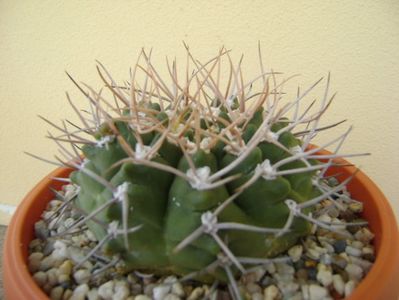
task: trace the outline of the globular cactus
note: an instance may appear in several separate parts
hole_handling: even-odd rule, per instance
[[[206,282],[217,280],[221,282],[234,281],[235,276],[253,266],[266,263],[310,233],[312,223],[332,229],[328,224],[321,223],[312,217],[312,206],[344,189],[346,181],[332,188],[327,185],[323,177],[349,131],[321,147],[310,147],[310,141],[319,132],[332,126],[320,127],[320,118],[333,99],[328,95],[329,75],[320,108],[313,112],[311,103],[302,113],[299,109],[306,96],[321,80],[283,105],[283,83],[275,83],[279,73],[262,69],[261,75],[244,85],[241,62],[234,68],[228,51],[222,49],[218,55],[204,64],[194,59],[187,47],[187,52],[194,68],[192,74],[188,63],[184,80],[178,80],[176,64],[167,67],[173,83],[169,87],[153,66],[148,55],[144,51],[140,54],[145,64],[138,63],[132,71],[130,81],[119,86],[99,62],[97,71],[114,98],[114,103],[88,86],[84,87],[71,78],[89,101],[92,112],[79,110],[70,102],[84,125],[74,130],[55,125],[63,134],[59,136],[49,135],[59,144],[66,165],[76,168],[71,175],[72,182],[78,186],[78,193],[73,202],[86,216],[71,227],[69,231],[85,222],[100,241],[89,255],[99,251],[120,257],[126,270],[137,270],[159,274],[176,274]],[[223,89],[220,81],[222,60],[227,57],[231,61]],[[329,145],[336,145],[335,154],[320,156],[316,152]],[[139,85],[138,70],[144,74],[143,82]],[[256,93],[252,91],[252,85],[261,86]],[[70,143],[72,151],[61,143]],[[82,156],[76,148],[82,149]]]

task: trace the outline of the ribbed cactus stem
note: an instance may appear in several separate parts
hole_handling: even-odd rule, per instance
[[[300,238],[309,235],[312,224],[342,234],[336,224],[319,221],[312,214],[313,208],[324,199],[333,200],[343,192],[351,177],[332,187],[325,176],[327,168],[340,165],[336,158],[366,154],[338,154],[351,129],[330,139],[319,147],[309,147],[314,137],[343,122],[321,127],[321,120],[335,95],[329,96],[330,73],[327,77],[321,100],[317,109],[314,102],[306,104],[306,98],[324,79],[319,79],[308,88],[285,101],[284,85],[293,77],[280,79],[281,73],[265,69],[260,59],[261,74],[245,83],[242,68],[242,57],[235,66],[228,50],[222,48],[216,56],[204,63],[197,61],[186,45],[187,53],[186,73],[183,79],[178,77],[177,62],[167,63],[171,85],[151,63],[151,53],[141,52],[127,82],[119,84],[99,61],[97,71],[109,95],[102,89],[98,92],[86,84],[80,84],[67,74],[88,101],[88,109],[81,110],[66,96],[82,125],[63,120],[61,127],[43,118],[58,131],[59,135],[47,134],[59,146],[60,156],[53,160],[41,159],[56,165],[65,165],[75,169],[69,180],[76,186],[76,192],[68,202],[73,204],[85,215],[59,235],[72,234],[79,226],[87,225],[100,242],[79,262],[78,267],[95,255],[114,257],[96,275],[118,264],[118,268],[162,274],[179,274],[182,281],[193,279],[205,282],[228,283],[233,296],[240,298],[236,276],[254,268],[275,261],[287,261],[288,256],[275,257],[285,251]],[[335,147],[331,155],[317,154],[326,147]],[[227,59],[227,71],[224,75],[222,65]]]

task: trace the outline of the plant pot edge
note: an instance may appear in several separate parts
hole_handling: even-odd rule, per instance
[[[27,245],[33,234],[33,225],[39,218],[46,205],[51,199],[50,186],[57,188],[66,183],[54,181],[53,177],[62,177],[67,175],[71,169],[61,167],[54,170],[40,181],[25,197],[17,209],[7,229],[5,238],[3,258],[3,277],[5,297],[9,300],[25,299],[28,293],[31,300],[40,300],[49,299],[47,295],[37,286],[28,269],[27,262]],[[372,180],[362,171],[357,171],[354,180],[367,188],[367,192],[372,194],[374,199],[379,199],[372,204],[378,209],[373,215],[374,220],[370,225],[375,232],[375,226],[380,226],[381,231],[376,233],[377,245],[377,254],[375,263],[367,275],[356,288],[347,300],[374,299],[397,300],[399,293],[399,249],[399,233],[394,213],[388,201],[382,192]],[[355,172],[356,168],[352,166],[345,166],[339,169],[351,174]],[[24,218],[24,216],[32,215],[33,210],[35,217]],[[325,154],[329,151],[321,151],[320,153]],[[341,158],[340,162],[347,162]]]

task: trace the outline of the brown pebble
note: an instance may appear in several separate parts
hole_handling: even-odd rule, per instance
[[[368,253],[367,254],[363,254],[362,257],[367,260],[371,262],[374,262],[376,257],[375,256],[374,254]]]
[[[305,263],[305,267],[310,268],[315,267],[317,266],[317,262],[313,260],[306,260]]]
[[[296,275],[295,273],[297,279],[301,281],[306,281],[308,278],[308,271],[305,269],[299,269],[296,273]]]

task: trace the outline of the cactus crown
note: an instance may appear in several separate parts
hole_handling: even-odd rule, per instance
[[[288,102],[283,103],[284,96],[283,87],[286,80],[277,83],[278,72],[265,71],[260,58],[261,74],[250,82],[244,83],[240,60],[237,66],[233,65],[229,52],[223,47],[217,55],[204,64],[194,59],[187,46],[187,66],[184,80],[178,81],[176,62],[167,65],[172,83],[169,87],[150,62],[151,54],[142,51],[138,62],[131,71],[130,80],[119,86],[102,64],[98,63],[97,70],[106,87],[113,95],[112,101],[99,92],[70,78],[89,102],[91,111],[81,111],[68,99],[83,124],[70,130],[64,121],[62,126],[51,123],[61,134],[48,136],[59,145],[62,157],[51,163],[65,165],[75,169],[70,179],[78,188],[75,197],[71,200],[85,216],[62,234],[69,234],[78,226],[85,222],[101,242],[89,253],[88,257],[101,250],[105,254],[117,256],[124,269],[166,274],[171,273],[182,275],[184,279],[230,282],[234,293],[234,277],[257,265],[268,263],[295,243],[297,239],[310,233],[311,222],[334,231],[332,226],[312,218],[312,207],[324,199],[332,197],[344,189],[349,179],[332,188],[326,183],[325,172],[339,155],[338,151],[350,130],[319,147],[310,147],[310,142],[317,133],[336,125],[321,127],[319,121],[334,97],[329,95],[329,75],[325,81],[325,92],[316,111],[311,110],[312,103],[301,112],[302,103],[310,91],[324,79],[319,80]],[[222,63],[228,61],[226,85],[220,84]],[[335,147],[332,155],[318,155],[318,151],[329,146]],[[144,74],[144,81],[138,82],[138,72]],[[261,88],[254,92],[252,87],[258,82]]]

